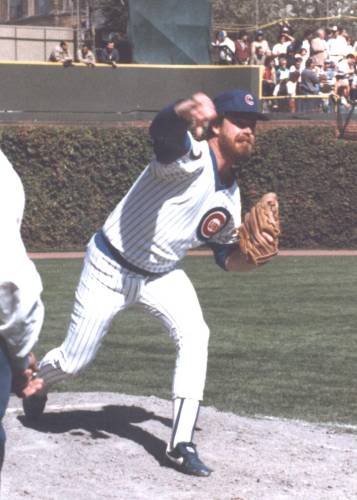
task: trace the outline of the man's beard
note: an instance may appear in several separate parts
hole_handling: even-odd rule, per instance
[[[244,160],[248,159],[251,155],[253,150],[254,142],[254,138],[244,137],[238,137],[236,136],[233,141],[223,139],[221,144],[222,150],[225,156],[230,159],[233,164],[240,160]]]

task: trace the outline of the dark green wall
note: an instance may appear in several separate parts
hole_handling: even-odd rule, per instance
[[[259,67],[217,66],[181,66],[123,65],[115,69],[101,65],[95,68],[89,68],[79,65],[66,68],[56,64],[12,64],[0,63],[0,79],[1,83],[0,102],[0,121],[18,122],[26,120],[39,122],[43,121],[90,122],[99,122],[128,121],[140,119],[151,119],[156,112],[169,103],[201,90],[211,96],[231,88],[245,88],[258,95],[259,79]]]

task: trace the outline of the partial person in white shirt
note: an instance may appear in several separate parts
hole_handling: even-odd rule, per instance
[[[339,64],[342,60],[347,54],[348,48],[347,40],[343,33],[344,33],[344,29],[340,27],[334,26],[332,28],[332,35],[327,42],[328,48],[329,59],[335,63],[335,64]]]
[[[82,63],[89,67],[95,67],[96,65],[96,59],[94,54],[87,44],[83,44],[81,48],[79,49],[78,50],[77,55],[77,59],[79,63]]]
[[[21,382],[21,393],[24,389],[24,395],[30,396],[34,391],[42,388],[42,379],[30,380],[33,374],[29,369],[30,361],[33,361],[31,352],[38,339],[44,318],[44,307],[41,299],[42,285],[41,278],[34,265],[28,256],[21,235],[21,226],[25,204],[25,194],[21,179],[1,150],[0,153],[0,232],[1,236],[0,255],[0,472],[3,463],[5,450],[5,432],[2,421],[4,417],[15,378]]]
[[[253,57],[256,53],[257,48],[260,47],[262,48],[262,53],[265,57],[271,55],[271,50],[268,41],[264,38],[264,34],[262,30],[257,30],[254,41],[251,44],[251,56]]]
[[[273,46],[272,50],[272,54],[275,58],[275,65],[278,66],[279,64],[279,57],[281,56],[285,56],[287,55],[288,47],[293,43],[294,39],[290,34],[286,32],[282,32],[279,37],[279,41]]]
[[[235,60],[235,42],[230,38],[228,36],[226,31],[223,30],[219,32],[218,31],[216,40],[212,43],[212,47],[218,49],[219,57],[219,63],[226,65],[234,64]]]

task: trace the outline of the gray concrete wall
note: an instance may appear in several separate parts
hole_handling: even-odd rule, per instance
[[[0,25],[0,61],[48,61],[49,56],[53,48],[61,40],[68,40],[70,48],[73,55],[74,43],[74,34],[73,29],[69,28],[58,27],[24,26]]]
[[[57,63],[40,64],[0,63],[0,79],[1,83],[0,104],[0,121],[19,121],[23,120],[84,122],[93,121],[127,121],[141,119],[149,119],[165,105],[178,99],[188,96],[197,91],[202,91],[212,96],[222,91],[233,88],[246,88],[258,96],[259,90],[259,68],[243,66],[196,66],[122,65],[115,69],[102,64],[92,69],[79,64],[72,67],[65,67]]]

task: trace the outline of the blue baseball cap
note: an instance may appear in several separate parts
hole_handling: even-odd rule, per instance
[[[258,101],[256,97],[252,95],[249,91],[236,89],[224,92],[216,96],[213,101],[218,115],[222,115],[234,113],[243,113],[251,115],[253,119],[266,121],[269,119],[268,116],[258,111]]]

